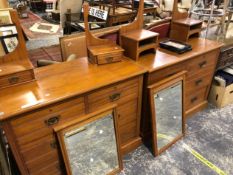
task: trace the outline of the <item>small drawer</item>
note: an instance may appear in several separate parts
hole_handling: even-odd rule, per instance
[[[63,103],[51,106],[50,107],[41,109],[32,113],[21,116],[19,118],[15,119],[10,122],[15,135],[16,136],[19,143],[20,144],[24,144],[43,137],[49,134],[53,133],[53,126],[61,122],[66,121],[85,114],[85,110],[84,99],[85,98],[81,97]]]
[[[183,63],[179,63],[162,69],[149,74],[149,80],[148,85],[151,85],[165,78],[167,78],[173,75],[174,75],[179,72],[186,70],[188,68],[186,67],[187,63],[185,62],[181,62]]]
[[[107,54],[99,55],[97,57],[97,64],[107,64],[121,61],[123,54],[123,52],[118,52],[116,53]]]
[[[186,94],[185,109],[186,111],[189,110],[198,105],[204,101],[206,100],[206,95],[208,87],[209,86],[205,87],[201,89],[197,90],[199,91],[194,91],[187,93]]]
[[[131,99],[134,99],[138,97],[139,87],[139,83],[138,78],[135,78],[130,80],[116,85],[101,89],[88,95],[87,97],[88,101],[88,111],[91,112],[92,112],[103,107],[105,105],[107,105],[113,103],[117,103],[118,105],[123,104]]]
[[[1,88],[14,85],[26,82],[31,81],[35,78],[34,77],[32,70],[28,70],[26,71],[20,72],[13,74],[12,74],[5,76],[0,77],[0,88]]]
[[[214,71],[215,67],[216,67],[217,57],[218,51],[213,51],[203,55],[199,56],[192,59],[188,62],[188,71],[187,78],[189,78],[198,74],[206,74],[206,72]]]
[[[206,86],[210,86],[212,79],[213,74],[207,74],[205,75],[198,75],[193,78],[186,81],[186,93],[187,95],[190,94],[191,91],[196,91]]]

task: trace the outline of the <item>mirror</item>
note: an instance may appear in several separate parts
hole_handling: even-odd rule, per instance
[[[1,10],[0,13],[0,55],[1,57],[6,55],[7,54],[12,52],[17,48],[18,44],[18,35],[16,27],[12,22],[10,13],[7,11]]]
[[[155,155],[158,155],[165,150],[183,136],[184,126],[184,121],[183,98],[183,75],[180,77],[176,77],[181,75],[179,74],[172,78],[174,79],[169,78],[164,84],[156,85],[158,84],[152,85],[151,90],[151,106],[152,114],[151,119],[152,117],[153,131],[153,150]]]
[[[107,174],[119,171],[122,167],[122,165],[119,153],[119,145],[117,135],[115,114],[114,110],[107,110],[109,111],[102,112],[96,115],[90,115],[86,117],[90,119],[81,122],[77,122],[73,125],[59,131],[58,134],[60,143],[62,146],[62,150],[68,174],[79,175],[93,174],[91,175]]]

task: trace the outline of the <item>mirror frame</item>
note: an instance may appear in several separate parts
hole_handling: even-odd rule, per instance
[[[115,169],[114,169],[110,172],[106,174],[111,175],[113,175],[118,173],[123,169],[123,165],[120,147],[119,133],[118,130],[118,120],[117,116],[116,107],[117,105],[114,104],[92,113],[87,115],[78,117],[73,120],[70,121],[54,127],[54,130],[57,134],[65,165],[67,173],[67,175],[72,175],[72,170],[69,161],[67,150],[65,145],[65,141],[64,137],[65,133],[72,131],[74,129],[82,128],[85,125],[98,120],[105,117],[107,113],[108,114],[112,114],[113,118],[115,133],[117,151],[118,159],[118,163],[119,167]]]
[[[188,72],[186,71],[182,71],[170,77],[160,81],[148,87],[150,95],[151,120],[152,132],[152,147],[153,155],[156,156],[160,155],[163,152],[180,139],[185,135],[185,108],[184,110],[185,104],[185,93],[184,95],[185,89],[185,74]],[[154,94],[159,92],[160,91],[170,87],[171,86],[176,84],[181,81],[182,83],[182,134],[178,135],[175,139],[169,141],[171,142],[169,143],[161,148],[162,149],[158,149],[157,139],[157,135],[156,116],[156,110],[154,98]]]

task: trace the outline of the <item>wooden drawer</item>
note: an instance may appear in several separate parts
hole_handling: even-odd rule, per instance
[[[51,162],[51,164],[49,164],[49,166],[44,167],[41,169],[34,172],[35,171],[31,172],[31,175],[48,175],[46,174],[51,175],[64,175],[64,174],[60,167],[60,163],[56,161],[57,162]]]
[[[110,87],[104,88],[92,93],[87,96],[88,102],[88,111],[91,112],[92,112],[103,107],[105,105],[107,105],[113,103],[117,103],[118,105],[123,104],[131,99],[135,99],[138,97],[139,87],[139,82],[138,78],[134,78],[134,79],[115,85]]]
[[[61,122],[66,121],[85,114],[85,110],[84,99],[85,98],[81,97],[63,103],[48,107],[20,117],[16,119],[15,119],[10,122],[15,135],[19,144],[19,145],[27,143],[53,133],[53,126]]]
[[[5,76],[0,77],[0,88],[1,88],[14,85],[17,84],[23,83],[25,82],[32,81],[34,78],[33,70],[26,70],[28,71],[24,71],[12,74]]]
[[[191,78],[186,81],[186,94],[189,95],[190,93],[190,92],[194,91],[198,91],[199,89],[204,87],[206,86],[210,86],[212,79],[213,74],[211,73],[207,73],[209,74],[202,75],[200,74],[191,79]]]
[[[165,68],[154,72],[149,74],[148,85],[151,85],[163,79],[173,75],[179,72],[183,71],[187,69],[187,63],[185,62],[181,63],[179,63]]]
[[[97,57],[97,61],[98,63],[96,64],[106,64],[110,63],[117,62],[121,61],[122,55],[123,57],[123,52],[119,52],[115,53],[108,54],[98,55]]]
[[[188,62],[188,70],[187,79],[198,74],[206,74],[208,70],[208,72],[213,72],[215,68],[216,64],[218,51],[213,51],[203,55],[199,56],[192,59]]]
[[[186,111],[189,110],[198,105],[204,101],[206,100],[206,94],[208,89],[208,85],[207,87],[204,87],[200,89],[197,91],[193,91],[189,93],[186,93],[186,97],[185,95],[186,99],[185,108]]]

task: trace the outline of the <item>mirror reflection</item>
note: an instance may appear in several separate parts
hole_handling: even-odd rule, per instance
[[[77,128],[65,133],[64,138],[65,145],[67,152],[72,174],[75,175],[80,175],[93,174],[91,175],[107,174],[115,169],[119,168],[116,137],[115,134],[114,122],[112,114],[107,114],[106,116],[98,120],[85,125],[79,128]]]
[[[169,143],[182,134],[182,81],[175,85],[164,90],[160,91],[154,95],[156,116],[157,141],[157,146],[158,150],[169,144]]]

